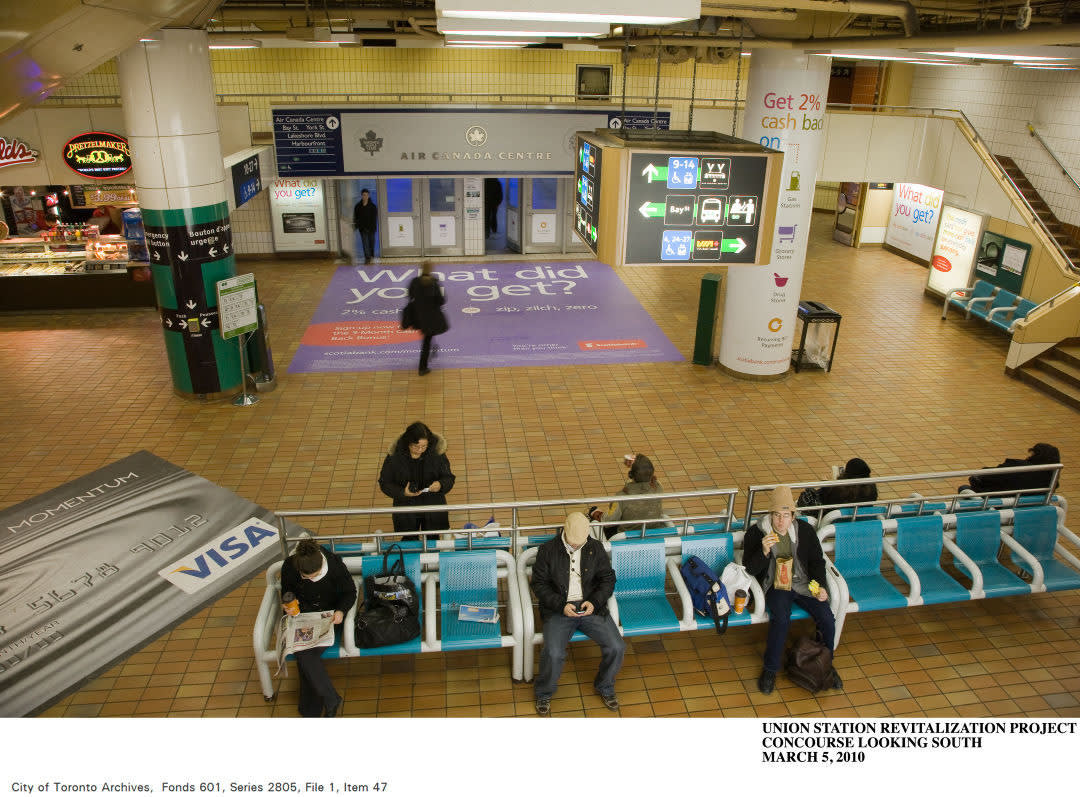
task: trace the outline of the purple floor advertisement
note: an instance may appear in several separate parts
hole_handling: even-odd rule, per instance
[[[451,330],[435,339],[440,349],[433,365],[439,369],[514,366],[677,361],[685,359],[608,265],[594,262],[448,264],[435,269],[447,296],[445,310]],[[350,266],[337,269],[289,368],[290,373],[416,369],[419,357],[420,334],[400,329],[400,311],[406,303],[408,283],[420,273],[417,267]]]

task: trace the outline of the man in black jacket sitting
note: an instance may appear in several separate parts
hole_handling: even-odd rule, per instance
[[[531,585],[538,599],[543,623],[544,644],[540,660],[540,669],[535,682],[535,708],[540,717],[550,715],[552,697],[563,667],[570,638],[578,629],[599,644],[602,655],[599,670],[594,680],[594,688],[606,707],[614,711],[620,708],[614,690],[615,678],[622,665],[625,643],[608,612],[607,603],[613,593],[616,577],[603,544],[589,536],[590,525],[587,518],[580,511],[567,515],[563,532],[539,548],[533,568]]]

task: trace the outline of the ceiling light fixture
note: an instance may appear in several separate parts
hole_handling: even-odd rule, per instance
[[[212,50],[235,49],[254,49],[262,47],[262,42],[255,39],[240,39],[230,40],[222,39],[213,41],[207,46]]]
[[[663,4],[662,13],[657,13],[655,0],[593,0],[583,10],[581,0],[545,0],[542,11],[536,11],[534,0],[436,0],[436,8],[440,16],[452,18],[576,22],[589,22],[607,24],[663,25],[700,18],[701,12],[701,0],[668,0]]]
[[[1007,61],[1017,62],[1022,61],[1032,61],[1039,62],[1072,60],[1071,56],[1058,57],[1035,55],[1017,55],[1001,53],[990,53],[959,51],[919,51],[925,54],[964,59],[973,59]]]
[[[437,30],[444,35],[461,35],[487,37],[510,37],[514,38],[531,37],[535,38],[556,37],[594,37],[608,35],[609,25],[594,23],[574,23],[562,21],[551,21],[545,22],[513,20],[467,19],[452,19],[437,17]]]

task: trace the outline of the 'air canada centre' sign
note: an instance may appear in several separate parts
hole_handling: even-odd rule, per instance
[[[75,136],[65,144],[62,155],[66,165],[78,174],[86,178],[102,180],[115,178],[128,172],[132,167],[132,160],[127,139],[113,133],[93,131]]]

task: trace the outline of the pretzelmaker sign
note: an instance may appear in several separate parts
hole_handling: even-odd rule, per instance
[[[100,180],[115,178],[132,170],[132,161],[128,141],[119,135],[106,132],[92,131],[75,136],[64,145],[62,156],[67,166],[83,177]]]

